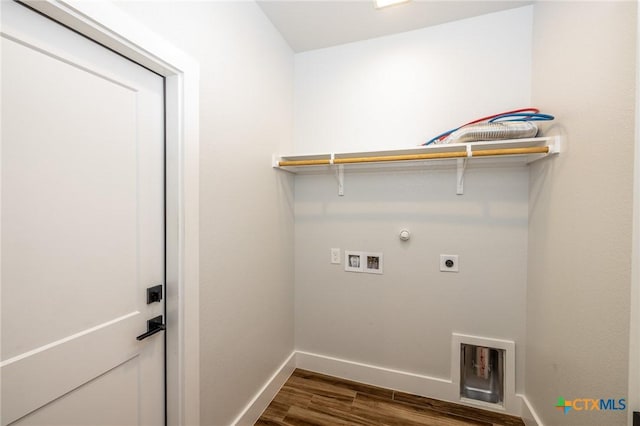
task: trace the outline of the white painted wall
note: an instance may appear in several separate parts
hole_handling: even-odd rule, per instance
[[[299,153],[413,147],[442,132],[476,118],[510,109],[527,106],[530,100],[532,5],[520,8],[381,38],[297,54],[295,58],[295,149]]]
[[[527,324],[526,395],[545,425],[623,425],[627,419],[625,412],[569,412],[566,416],[554,408],[557,398],[627,398],[631,265],[634,137],[637,24],[636,2],[537,2],[534,15],[533,80],[532,95],[534,103],[556,115],[559,124],[554,132],[568,134],[569,150],[551,161],[537,164],[531,168],[529,204],[529,258]]]
[[[298,350],[429,376],[449,379],[451,363],[451,333],[455,332],[516,341],[519,365],[524,362],[525,299],[527,228],[527,169],[506,169],[498,171],[474,170],[467,172],[464,196],[455,196],[455,171],[429,171],[404,174],[347,174],[345,197],[338,197],[335,182],[331,176],[298,176],[296,183],[296,346]],[[331,247],[384,253],[384,275],[345,273],[343,265],[329,265],[329,251]],[[439,273],[439,257],[441,253],[460,255],[460,273]],[[402,243],[397,234],[404,226],[412,232],[410,241]],[[519,371],[517,387],[522,390],[523,371]]]
[[[120,2],[121,7],[199,61],[201,69],[200,94],[200,219],[201,403],[201,425],[229,425],[293,351],[293,182],[291,177],[276,172],[268,166],[272,152],[291,150],[293,70],[293,53],[256,4],[249,2]]]
[[[455,196],[455,170],[427,170],[407,173],[346,174],[345,197],[338,197],[335,180],[330,176],[300,176],[296,177],[295,208],[296,349],[303,351],[424,375],[448,379],[450,375],[450,345],[452,332],[512,340],[516,341],[517,391],[524,390],[524,360],[528,201],[528,173],[526,169],[470,170],[465,180],[465,195]],[[532,7],[525,7],[402,34],[299,54],[295,58],[295,146],[297,152],[322,152],[415,146],[437,133],[480,116],[529,105]],[[329,265],[329,248],[384,252],[384,275],[346,273],[341,265]],[[439,253],[460,254],[460,274],[439,273]],[[400,241],[397,233],[404,227],[411,229],[412,237],[408,244]]]

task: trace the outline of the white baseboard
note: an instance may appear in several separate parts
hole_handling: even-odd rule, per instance
[[[544,426],[541,420],[535,411],[525,395],[521,394],[516,394],[516,397],[521,400],[521,416],[526,426]]]
[[[296,363],[298,368],[304,369],[366,384],[400,391],[413,394],[427,396],[448,401],[455,401],[458,392],[452,386],[451,380],[421,375],[342,359],[300,351],[296,351]]]
[[[522,417],[527,426],[544,426],[524,394],[516,394],[515,398],[518,403],[509,411],[493,409],[489,406],[480,406],[476,404],[468,404],[460,400],[458,385],[451,380],[428,376],[361,363],[302,351],[294,351],[275,372],[231,424],[238,426],[253,425],[257,420],[296,368],[312,371],[362,383],[427,397],[510,414]]]
[[[505,408],[491,404],[460,398],[459,383],[452,380],[428,376],[367,364],[316,354],[300,351],[296,351],[296,367],[380,387],[387,388],[440,400],[512,415],[520,416],[520,404],[515,394],[507,398],[509,405]]]
[[[249,425],[254,425],[263,412],[271,402],[280,389],[292,374],[296,367],[296,352],[294,351],[289,356],[271,377],[232,423],[232,425],[240,426]]]

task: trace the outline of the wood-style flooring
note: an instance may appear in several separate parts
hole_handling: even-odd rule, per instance
[[[260,426],[275,425],[343,425],[414,426],[422,425],[439,426],[459,426],[466,425],[489,426],[524,426],[523,421],[517,417],[483,410],[349,381],[300,369],[296,369],[257,422]]]

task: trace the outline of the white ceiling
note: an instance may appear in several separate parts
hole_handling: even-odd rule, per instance
[[[295,52],[301,52],[408,31],[489,13],[518,7],[533,3],[533,0],[463,1],[443,0],[439,1],[423,0],[414,0],[408,3],[375,10],[372,0],[331,1],[313,0],[258,0],[259,5]]]

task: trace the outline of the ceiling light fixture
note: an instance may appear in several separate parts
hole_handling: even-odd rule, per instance
[[[375,8],[379,9],[399,4],[408,2],[411,0],[374,0]]]

